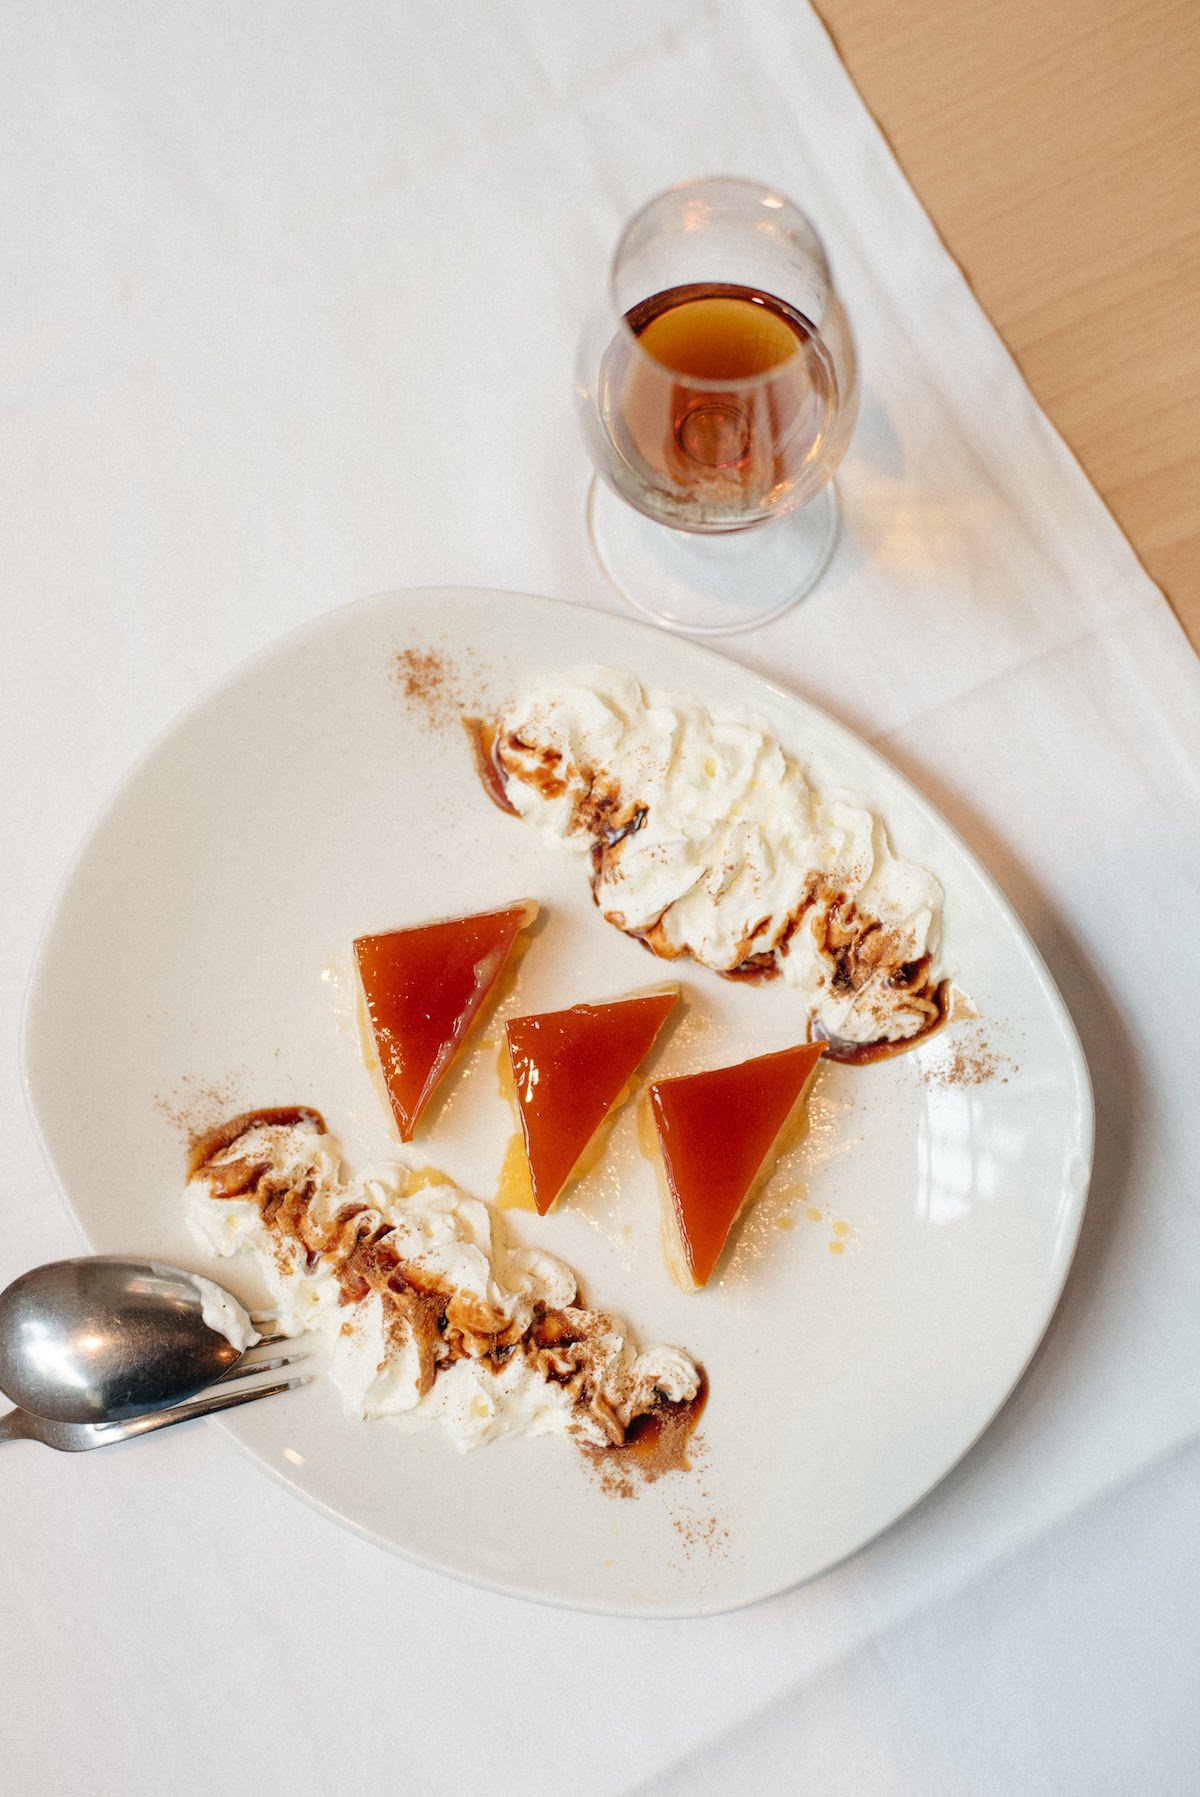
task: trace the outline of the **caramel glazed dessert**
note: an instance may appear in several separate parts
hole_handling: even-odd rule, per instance
[[[945,1021],[949,986],[939,962],[943,893],[932,873],[893,855],[882,820],[847,795],[819,793],[765,725],[749,714],[711,714],[690,698],[643,689],[634,677],[605,668],[585,668],[530,694],[500,721],[479,762],[490,797],[551,839],[590,858],[593,895],[605,919],[666,959],[689,956],[727,978],[762,981],[781,977],[807,1000],[809,1034],[826,1042],[829,1058],[864,1061],[907,1047]]]
[[[683,1352],[666,1346],[637,1351],[612,1317],[580,1306],[576,1276],[563,1262],[539,1249],[508,1244],[500,1214],[428,1169],[416,1172],[395,1163],[352,1179],[344,1176],[339,1152],[317,1110],[299,1108],[245,1113],[209,1132],[192,1147],[185,1198],[189,1223],[204,1247],[223,1256],[252,1252],[274,1297],[279,1330],[288,1336],[319,1330],[330,1346],[329,1370],[350,1415],[410,1425],[438,1420],[461,1450],[510,1434],[564,1434],[589,1450],[625,1447],[640,1428],[658,1423],[682,1444],[704,1401],[704,1377]]]

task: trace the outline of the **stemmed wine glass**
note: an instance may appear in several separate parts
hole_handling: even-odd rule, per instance
[[[720,176],[682,183],[649,202],[626,226],[613,257],[607,294],[584,333],[577,366],[577,394],[584,437],[597,472],[588,495],[588,531],[601,568],[628,603],[670,630],[716,635],[751,628],[785,612],[811,590],[828,563],[838,532],[838,505],[832,479],[854,429],[858,388],[852,339],[821,242],[804,214],[780,192],[745,180]]]

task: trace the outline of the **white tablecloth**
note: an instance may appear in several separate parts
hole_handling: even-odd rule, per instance
[[[670,180],[719,169],[777,182],[811,211],[826,236],[863,354],[863,419],[842,479],[848,530],[829,578],[802,610],[729,646],[875,739],[941,805],[1017,903],[1074,1012],[1094,1076],[1100,1116],[1096,1175],[1077,1262],[1043,1350],[997,1424],[941,1488],[874,1546],[812,1586],[715,1621],[653,1624],[568,1615],[487,1595],[409,1566],[338,1529],[271,1483],[210,1425],[76,1460],[8,1445],[0,1485],[0,1791],[93,1796],[254,1791],[795,1792],[827,1797],[1189,1792],[1200,1789],[1199,1254],[1196,1215],[1195,928],[1200,866],[1200,670],[1169,610],[1035,404],[901,176],[812,13],[788,0],[285,2],[11,0],[0,12],[0,486],[1,1122],[0,1281],[80,1244],[36,1149],[18,1081],[19,1010],[42,919],[79,839],[130,764],[167,721],[259,645],[339,601],[386,587],[439,582],[507,586],[612,606],[581,530],[588,467],[573,422],[572,348],[621,221]]]

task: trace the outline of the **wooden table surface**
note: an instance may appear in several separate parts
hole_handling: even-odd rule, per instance
[[[1200,0],[868,0],[815,0],[847,67],[931,217],[1041,404],[1075,453],[1200,651]]]

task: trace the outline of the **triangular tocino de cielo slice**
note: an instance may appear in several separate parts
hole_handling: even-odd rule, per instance
[[[650,990],[600,1002],[576,1004],[566,1009],[514,1018],[506,1024],[506,1049],[526,1168],[535,1208],[545,1216],[569,1185],[595,1164],[611,1115],[628,1096],[634,1075],[656,1040],[679,997],[679,984],[669,983]]]
[[[821,1043],[807,1043],[724,1067],[657,1081],[648,1088],[649,1142],[659,1172],[665,1252],[672,1275],[683,1290],[696,1290],[710,1281],[738,1215],[768,1178],[776,1160],[796,1126],[823,1048]]]
[[[354,944],[357,969],[380,1073],[402,1141],[410,1141],[422,1115],[464,1043],[510,959],[520,933],[534,921],[538,908],[535,901],[525,900],[496,911],[446,919],[358,938]]]

